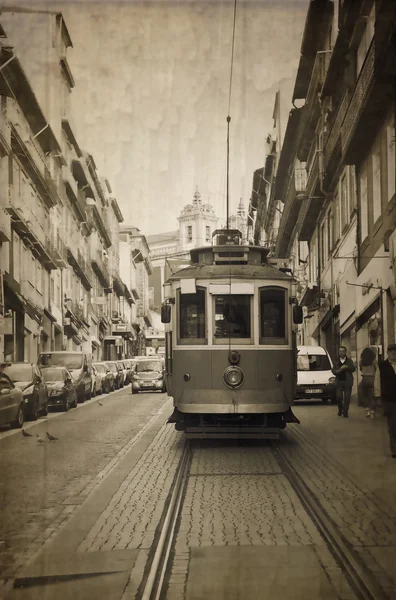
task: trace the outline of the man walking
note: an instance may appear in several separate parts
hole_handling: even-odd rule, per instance
[[[335,367],[332,371],[335,376],[336,374],[336,392],[338,403],[338,416],[348,417],[352,386],[353,384],[353,373],[356,369],[356,368],[353,362],[347,355],[347,351],[345,346],[340,346],[339,351],[339,357]]]
[[[379,364],[380,380],[380,391],[376,385],[373,393],[377,396],[381,395],[384,405],[385,413],[387,417],[391,452],[393,458],[396,458],[396,343],[390,343],[387,348],[388,358]]]

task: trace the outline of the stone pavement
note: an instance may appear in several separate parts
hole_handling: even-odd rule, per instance
[[[295,406],[294,411],[301,420],[302,425],[289,427],[285,433],[280,447],[313,493],[366,566],[371,570],[390,598],[396,598],[396,461],[390,454],[386,420],[380,409],[374,420],[365,418],[365,411],[355,406],[351,407],[349,419],[337,416],[337,406]]]

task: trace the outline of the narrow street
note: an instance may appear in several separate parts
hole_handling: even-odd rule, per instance
[[[347,600],[357,598],[347,565],[339,563],[285,470],[286,463],[302,481],[338,535],[342,537],[374,587],[375,598],[395,598],[396,582],[393,566],[396,546],[396,473],[387,448],[386,423],[380,413],[375,421],[365,419],[363,412],[353,405],[350,420],[338,419],[335,406],[305,403],[293,407],[302,424],[290,426],[277,442],[192,440],[183,496],[164,574],[161,598],[171,600],[210,598],[233,598],[243,588],[243,598],[258,598],[258,590],[274,593],[273,598],[301,598],[309,589],[311,597]],[[34,437],[25,439],[20,432],[0,438],[2,482],[2,504],[6,511],[8,528],[2,532],[2,569],[4,598],[15,599],[67,598],[101,597],[128,600],[142,596],[165,520],[171,491],[186,447],[185,437],[164,422],[172,408],[162,393],[131,396],[129,388],[101,398],[70,412],[26,428],[31,433],[43,437],[48,430],[60,440],[40,445]]]
[[[35,423],[25,423],[25,430],[33,436],[26,439],[19,430],[2,429],[0,435],[0,504],[2,513],[0,539],[0,581],[6,572],[11,573],[39,547],[48,534],[55,533],[59,526],[67,521],[78,506],[84,502],[87,496],[119,460],[130,446],[131,442],[163,407],[168,398],[163,394],[152,394],[132,395],[129,386],[119,391],[97,397],[66,413],[58,412],[49,412],[49,418],[41,418]],[[59,440],[50,442],[45,435],[47,431]],[[43,445],[37,441],[36,434],[44,440]]]

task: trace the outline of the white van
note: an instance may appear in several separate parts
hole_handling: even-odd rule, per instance
[[[295,400],[315,399],[320,399],[324,402],[331,401],[334,405],[336,402],[336,379],[331,370],[333,366],[332,361],[327,351],[322,346],[297,346],[297,385],[296,389]]]

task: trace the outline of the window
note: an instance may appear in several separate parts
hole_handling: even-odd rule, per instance
[[[347,175],[345,171],[341,179],[340,186],[340,200],[341,232],[342,233],[344,229],[349,223],[349,216],[350,212],[349,207],[349,201],[348,190]]]
[[[42,272],[42,268],[41,264],[37,261],[36,262],[36,288],[41,295],[43,291],[43,284],[42,277],[43,273]]]
[[[362,165],[359,176],[360,190],[360,225],[361,241],[363,242],[368,235],[368,209],[367,186],[367,161]]]
[[[337,192],[334,197],[334,209],[333,230],[333,239],[334,245],[339,240],[340,236],[340,204],[338,194]]]
[[[189,225],[187,227],[187,242],[191,242],[193,241],[192,236],[192,227],[193,226]]]
[[[387,179],[388,183],[387,198],[388,202],[392,199],[395,194],[396,168],[395,170],[396,163],[395,142],[396,144],[395,133],[395,124],[394,115],[392,115],[387,124],[386,129],[387,162]]]
[[[327,215],[327,246],[328,254],[330,254],[333,245],[332,234],[332,214],[330,210]]]
[[[326,244],[325,227],[325,224],[324,222],[321,226],[320,245],[321,243],[321,260],[322,266],[326,263],[327,259]]]
[[[210,226],[206,226],[206,242],[210,242],[211,241],[210,234]]]
[[[20,282],[21,278],[21,240],[19,236],[13,231],[13,259],[12,263],[13,265],[13,277],[16,281]]]
[[[380,145],[380,141],[378,138],[373,148],[372,159],[373,185],[372,189],[373,195],[373,222],[375,223],[382,213],[381,196],[381,164]]]
[[[287,343],[286,316],[286,290],[274,287],[269,287],[260,289],[260,344],[275,344],[279,345]]]
[[[205,290],[197,290],[196,294],[179,294],[179,335],[180,341],[186,341],[194,343],[204,343],[206,336],[206,319],[205,296]]]
[[[251,295],[234,294],[228,295],[216,295],[214,299],[214,337],[218,339],[224,338],[229,339],[227,338],[250,339],[251,335]]]

